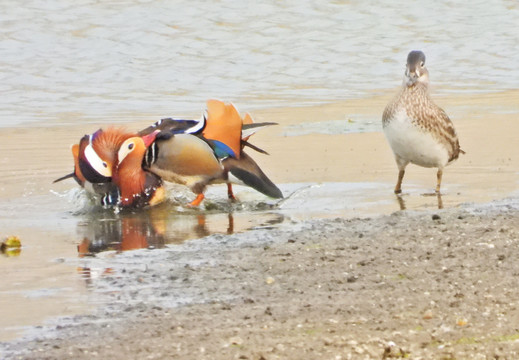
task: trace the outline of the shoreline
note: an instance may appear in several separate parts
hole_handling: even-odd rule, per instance
[[[503,356],[510,359],[519,354],[519,346],[516,320],[519,316],[519,289],[514,285],[519,275],[513,268],[519,251],[519,197],[502,201],[442,210],[401,212],[364,219],[346,219],[310,220],[293,225],[252,231],[234,235],[213,235],[162,250],[127,252],[113,259],[92,259],[93,263],[109,265],[113,272],[92,283],[94,294],[112,299],[93,314],[73,317],[41,330],[34,340],[4,343],[1,353],[8,358],[41,359],[133,358],[246,359],[354,358],[379,359],[385,356],[435,359]],[[181,298],[198,298],[195,303],[170,303],[179,293]]]
[[[381,131],[381,113],[394,92],[388,91],[386,95],[374,95],[366,98],[290,108],[272,108],[250,111],[256,122],[274,121],[280,124],[263,130],[254,135],[253,141],[268,150],[270,156],[252,154],[260,166],[277,183],[310,182],[360,182],[377,180],[392,183],[396,180],[397,169],[391,151]],[[433,96],[436,103],[446,110],[453,121],[459,134],[461,146],[467,153],[445,169],[445,184],[460,184],[469,189],[481,188],[487,191],[490,184],[498,192],[487,196],[480,192],[484,203],[499,197],[506,196],[516,189],[519,160],[516,154],[514,133],[519,130],[519,124],[516,120],[519,113],[519,90],[509,90],[496,93],[476,94],[464,94],[453,96]],[[43,127],[34,126],[5,129],[0,136],[0,149],[4,154],[16,153],[16,157],[4,157],[0,163],[10,171],[3,178],[1,200],[31,194],[47,194],[49,190],[58,191],[72,188],[76,185],[68,181],[52,185],[54,179],[70,171],[73,167],[70,146],[82,136],[110,123],[99,118],[99,121],[74,125]],[[411,165],[405,180],[424,185],[424,191],[433,188],[434,180],[433,170]],[[308,126],[317,122],[329,127],[331,121],[352,122],[352,130],[340,129],[337,134],[330,133],[334,128],[320,130],[315,128],[299,135],[288,135],[294,126]],[[127,123],[121,125],[128,129],[138,130],[157,120],[142,114],[134,114]],[[357,123],[362,123],[368,120],[377,131],[362,132],[356,130]],[[39,179],[38,184],[22,187],[31,174]],[[24,138],[24,149],[19,148],[19,138]],[[492,179],[489,183],[482,183],[482,177]],[[201,111],[191,115],[197,119]],[[289,171],[286,166],[289,161],[291,166]],[[168,114],[178,116],[187,114]],[[244,113],[248,109],[239,109]],[[52,142],[45,141],[52,138]]]

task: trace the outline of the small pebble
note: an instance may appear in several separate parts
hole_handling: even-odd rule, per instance
[[[429,309],[425,311],[423,315],[423,319],[428,320],[432,319],[433,318],[433,314],[432,310]]]
[[[241,345],[243,344],[243,340],[238,336],[234,337],[231,337],[229,340],[230,344],[233,345]]]

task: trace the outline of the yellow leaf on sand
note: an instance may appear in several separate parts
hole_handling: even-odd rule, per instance
[[[5,246],[9,248],[16,248],[21,247],[21,243],[20,239],[16,236],[9,236],[4,242]]]

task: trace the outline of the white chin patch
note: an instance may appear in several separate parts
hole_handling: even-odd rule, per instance
[[[112,175],[111,169],[107,165],[107,163],[102,160],[95,151],[92,146],[92,144],[88,144],[85,148],[84,153],[86,159],[95,171],[101,175],[107,177],[111,177]]]

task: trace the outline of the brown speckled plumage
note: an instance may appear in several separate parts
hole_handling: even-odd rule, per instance
[[[386,107],[383,114],[383,127],[385,127],[392,119],[397,111],[404,109],[414,125],[419,127],[430,134],[447,148],[449,153],[449,162],[455,160],[459,157],[460,149],[459,142],[456,131],[452,122],[443,109],[442,109],[433,102],[428,93],[428,86],[424,83],[417,83],[409,88],[405,84],[396,96]]]
[[[402,87],[396,96],[386,107],[383,113],[382,122],[384,133],[393,151],[399,171],[397,183],[395,187],[395,193],[400,193],[406,166],[410,163],[425,167],[438,167],[436,193],[440,192],[441,181],[444,167],[458,158],[459,154],[463,152],[460,148],[456,131],[452,122],[444,111],[433,102],[428,93],[429,74],[425,64],[425,54],[420,51],[411,51],[408,55],[404,79]]]

